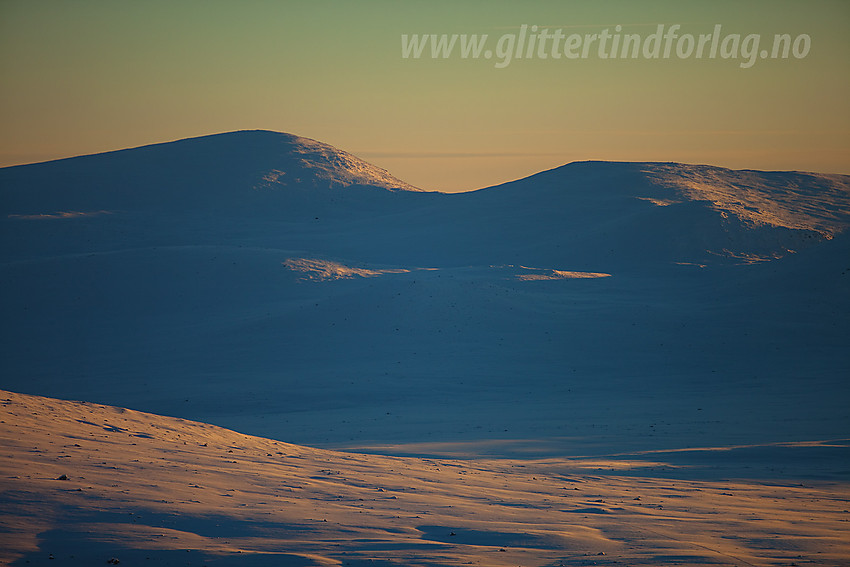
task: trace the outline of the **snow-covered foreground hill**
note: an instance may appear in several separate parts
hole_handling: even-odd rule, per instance
[[[573,456],[824,440],[847,437],[850,430],[850,239],[850,177],[819,174],[741,171],[677,164],[581,162],[500,186],[454,195],[419,191],[353,156],[312,140],[263,131],[240,132],[0,170],[0,235],[2,239],[2,387],[13,391],[116,405],[203,421],[297,444],[399,454],[477,456]],[[833,473],[850,470],[846,460]]]
[[[677,468],[663,455],[641,455],[629,459],[465,460],[401,457],[334,452],[245,435],[211,425],[88,403],[72,402],[0,391],[0,562],[15,566],[100,565],[393,566],[731,565],[846,565],[850,552],[846,534],[848,484],[822,481],[688,480],[664,477]],[[796,444],[762,449],[790,451],[793,457],[839,447],[822,444]]]

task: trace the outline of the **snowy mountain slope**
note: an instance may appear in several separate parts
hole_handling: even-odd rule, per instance
[[[284,189],[337,190],[353,185],[419,191],[414,187],[393,177],[384,170],[321,142],[288,134],[265,131],[241,131],[194,138],[118,151],[59,160],[45,163],[4,168],[0,177],[3,198],[1,204],[3,216],[13,215],[25,218],[34,215],[106,211],[130,213],[142,210],[179,211],[256,207],[267,203],[267,193]]]
[[[768,565],[798,561],[801,553],[831,566],[846,563],[850,550],[845,534],[847,485],[832,481],[780,482],[719,478],[754,473],[736,460],[742,452],[757,455],[759,473],[784,461],[798,464],[791,470],[812,473],[812,455],[840,455],[848,441],[759,447],[700,448],[687,455],[720,455],[727,466],[703,479],[680,479],[682,454],[621,455],[603,459],[495,460],[418,459],[335,452],[241,434],[208,424],[83,402],[73,402],[0,391],[0,477],[0,561],[7,565],[249,565],[253,566],[410,565],[585,565],[606,561],[632,565],[675,563]],[[783,540],[766,556],[763,542]]]
[[[2,261],[0,284],[2,388],[100,402],[202,420],[292,442],[337,447],[391,446],[401,452],[409,444],[488,441],[475,450],[504,454],[568,454],[823,439],[839,436],[850,419],[847,268],[848,176],[732,171],[702,165],[578,162],[507,184],[457,195],[387,190],[399,185],[323,146],[268,132],[240,132],[93,156],[0,170]]]
[[[644,262],[721,263],[754,262],[781,256],[844,231],[850,223],[850,176],[826,176],[788,172],[736,172],[716,167],[679,164],[577,162],[506,184],[457,196],[465,205],[457,215],[474,216],[477,226],[493,227],[485,241],[500,237],[523,258],[540,250],[552,250],[564,257],[584,262],[605,261],[634,265]]]
[[[827,239],[850,227],[850,210],[848,206],[848,194],[850,190],[847,176],[809,173],[785,172],[736,171],[717,167],[679,164],[643,164],[642,168],[651,179],[673,187],[683,199],[710,201],[716,210],[736,216],[752,225],[765,225],[803,230],[820,231]]]

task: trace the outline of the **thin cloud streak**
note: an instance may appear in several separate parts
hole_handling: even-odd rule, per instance
[[[489,152],[481,153],[459,152],[454,153],[448,152],[379,152],[353,152],[354,154],[364,158],[384,158],[417,159],[452,158],[516,158],[539,157],[553,157],[562,156],[564,152],[549,152],[545,153],[535,152]]]

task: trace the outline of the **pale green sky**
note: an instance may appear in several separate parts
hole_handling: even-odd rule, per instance
[[[421,188],[451,191],[479,188],[583,159],[677,161],[759,169],[796,169],[850,174],[850,1],[681,2],[499,1],[244,1],[0,0],[0,165],[34,162],[238,129],[271,129],[322,140],[389,169],[393,174]],[[775,33],[808,34],[812,44],[805,58],[756,59],[751,68],[740,68],[741,58],[600,59],[593,50],[587,59],[521,59],[498,70],[496,58],[462,59],[457,52],[447,59],[403,59],[401,34],[488,34],[491,51],[503,34],[517,34],[522,23],[565,33],[597,34],[621,24],[623,33],[653,34],[657,25],[681,24],[678,34],[705,34],[721,23],[723,34],[761,34],[760,47],[769,49]]]

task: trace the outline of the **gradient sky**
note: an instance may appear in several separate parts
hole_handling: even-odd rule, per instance
[[[469,190],[514,179],[576,160],[682,161],[740,168],[850,172],[850,3],[843,0],[726,2],[536,1],[244,1],[0,0],[0,165],[27,163],[240,129],[264,129],[284,131],[324,141],[380,165],[405,181],[426,189],[449,191]],[[498,70],[493,59],[402,59],[401,34],[489,34],[492,48],[501,34],[517,33],[522,23],[581,33],[597,33],[620,24],[624,33],[652,34],[657,24],[681,24],[680,33],[710,33],[715,24],[722,24],[724,33],[761,34],[762,48],[778,33],[811,36],[811,50],[804,59],[758,59],[751,68],[739,68],[740,59],[547,59],[517,60]]]

